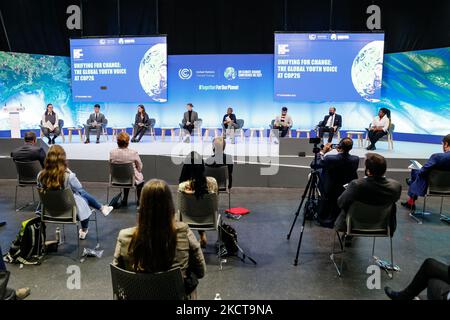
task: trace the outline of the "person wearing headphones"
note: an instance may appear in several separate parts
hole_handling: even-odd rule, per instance
[[[318,160],[316,168],[320,171],[319,182],[319,189],[321,192],[323,202],[319,209],[319,223],[323,226],[332,228],[337,217],[340,211],[336,201],[344,191],[344,186],[351,181],[358,178],[357,171],[359,164],[359,157],[349,154],[353,146],[353,140],[347,137],[342,139],[335,148],[337,154],[327,154],[334,149],[331,143],[325,145],[320,152],[320,156]]]

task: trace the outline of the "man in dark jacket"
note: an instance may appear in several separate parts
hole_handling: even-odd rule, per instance
[[[367,153],[365,163],[365,171],[366,177],[355,180],[349,183],[346,189],[338,199],[337,204],[342,210],[336,221],[335,228],[338,231],[344,232],[347,230],[346,219],[347,213],[351,205],[356,201],[366,204],[380,206],[389,204],[393,204],[390,225],[392,234],[396,228],[396,203],[399,199],[401,195],[401,184],[393,179],[389,179],[384,176],[387,168],[387,164],[385,158],[379,154],[371,153]]]
[[[43,168],[46,155],[45,151],[40,147],[36,145],[36,134],[30,131],[26,133],[24,138],[25,144],[11,152],[11,156],[14,161],[30,162],[38,160]]]
[[[359,157],[349,154],[354,144],[351,138],[343,138],[336,148],[337,154],[326,154],[332,150],[331,144],[325,145],[320,154],[316,168],[321,171],[319,185],[319,189],[322,194],[322,201],[319,210],[319,222],[324,226],[333,227],[335,221],[340,211],[337,205],[337,200],[344,190],[343,186],[353,180],[358,178],[357,171],[359,164]],[[314,167],[313,162],[310,166]]]

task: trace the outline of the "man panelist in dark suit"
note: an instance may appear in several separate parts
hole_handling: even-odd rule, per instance
[[[423,196],[427,193],[428,185],[428,176],[431,171],[434,170],[450,171],[450,133],[443,138],[442,143],[443,153],[436,153],[431,156],[428,161],[424,164],[420,170],[414,169],[411,172],[411,178],[408,182],[409,185],[408,194],[409,197],[407,202],[400,203],[405,207],[414,211],[415,209],[415,202],[419,196]]]
[[[99,143],[100,135],[102,131],[102,126],[106,123],[106,119],[104,115],[105,114],[100,113],[100,106],[101,105],[97,104],[94,107],[94,113],[90,114],[90,116],[85,127],[85,131],[86,139],[85,143],[90,143],[90,130],[95,129],[97,137],[96,138],[96,143]]]
[[[386,159],[381,155],[373,153],[367,153],[365,163],[365,173],[366,177],[355,180],[349,183],[346,189],[338,199],[337,203],[342,210],[336,221],[335,228],[337,231],[346,232],[347,228],[346,221],[347,212],[352,204],[357,201],[369,205],[374,205],[379,206],[391,204],[395,204],[399,199],[401,194],[401,184],[395,180],[386,178],[385,175],[387,167]],[[392,233],[396,230],[396,204],[392,208],[390,226]]]
[[[317,164],[317,169],[321,170],[319,181],[319,188],[322,194],[322,202],[319,209],[319,222],[322,226],[329,227],[333,227],[335,221],[339,213],[339,209],[337,205],[337,200],[344,190],[343,186],[353,180],[358,178],[357,171],[359,164],[359,157],[349,154],[353,146],[353,142],[351,138],[343,138],[336,148],[337,154],[333,155],[327,153],[332,150],[331,144],[326,144],[320,153],[320,158]]]
[[[187,111],[184,113],[182,121],[183,129],[189,132],[189,135],[192,135],[192,132],[195,126],[195,122],[198,121],[198,113],[194,111],[193,110],[193,104],[191,103],[186,104]]]
[[[38,160],[43,168],[46,155],[45,151],[40,147],[36,145],[36,134],[30,131],[25,133],[25,137],[24,138],[25,144],[11,152],[11,156],[14,161],[29,162]]]
[[[330,107],[329,110],[329,114],[324,117],[324,120],[319,123],[319,137],[322,138],[324,133],[327,132],[329,133],[328,139],[328,143],[331,143],[335,132],[337,132],[338,129],[342,127],[342,116],[336,113],[336,108],[334,107]]]

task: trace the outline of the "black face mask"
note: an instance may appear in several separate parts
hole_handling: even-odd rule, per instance
[[[334,115],[334,112],[329,112],[329,115],[332,116]]]

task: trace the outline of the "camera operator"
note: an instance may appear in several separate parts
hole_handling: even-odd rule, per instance
[[[357,171],[359,164],[359,157],[349,153],[353,146],[353,142],[351,138],[343,138],[336,147],[337,154],[333,155],[325,155],[333,149],[330,143],[326,144],[319,153],[316,167],[312,162],[311,167],[320,171],[319,188],[322,196],[318,212],[318,221],[322,226],[332,228],[340,210],[337,204],[337,200],[344,190],[344,185],[357,178]]]

